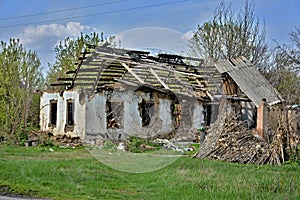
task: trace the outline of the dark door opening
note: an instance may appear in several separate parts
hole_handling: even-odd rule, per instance
[[[52,126],[56,126],[57,122],[57,101],[55,100],[51,100],[50,103],[50,124],[48,125]]]

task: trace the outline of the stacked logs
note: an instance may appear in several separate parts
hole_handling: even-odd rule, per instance
[[[272,140],[273,141],[268,142],[259,136],[254,134],[252,130],[248,130],[241,121],[238,120],[237,117],[229,113],[224,113],[221,117],[220,115],[215,125],[208,133],[204,142],[201,146],[198,152],[194,157],[197,158],[203,158],[216,159],[231,162],[249,164],[266,164],[281,165],[284,160],[283,153],[283,133],[278,130]]]

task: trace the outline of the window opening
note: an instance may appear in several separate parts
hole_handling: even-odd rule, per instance
[[[73,126],[74,124],[74,104],[73,100],[68,100],[67,103],[67,125],[69,126]]]
[[[111,101],[106,101],[106,112],[107,124],[107,128],[111,128],[120,129],[124,127],[123,122],[124,124],[124,104],[123,102]]]
[[[140,115],[142,119],[142,126],[144,127],[149,125],[151,121],[151,119],[154,115],[154,102],[147,102],[143,99],[141,103],[139,103],[139,109]]]

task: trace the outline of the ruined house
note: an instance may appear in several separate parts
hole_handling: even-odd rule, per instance
[[[144,137],[171,137],[176,135],[182,139],[193,138],[198,128],[212,125],[217,117],[220,104],[225,100],[231,104],[231,109],[241,114],[241,120],[246,121],[249,126],[256,124],[256,110],[260,105],[260,101],[265,98],[268,105],[279,103],[282,99],[276,90],[270,86],[263,76],[259,73],[251,63],[244,58],[225,60],[210,66],[205,66],[203,59],[165,54],[159,54],[153,57],[149,52],[143,51],[89,46],[89,50],[86,50],[78,60],[76,70],[67,72],[68,77],[58,79],[59,83],[52,83],[54,87],[65,87],[59,91],[44,91],[41,100],[40,126],[42,131],[48,131],[54,134],[68,134],[78,136],[85,140],[96,138],[107,139],[125,139],[129,135]]]

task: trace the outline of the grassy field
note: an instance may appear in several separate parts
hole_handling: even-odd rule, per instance
[[[5,190],[10,192],[54,199],[290,199],[299,199],[300,195],[300,169],[298,165],[266,166],[245,165],[215,161],[193,159],[187,156],[181,157],[171,164],[164,168],[153,172],[143,173],[128,173],[115,170],[103,164],[93,157],[85,148],[75,149],[56,149],[52,152],[42,147],[34,148],[4,146],[0,146],[0,192]]]

